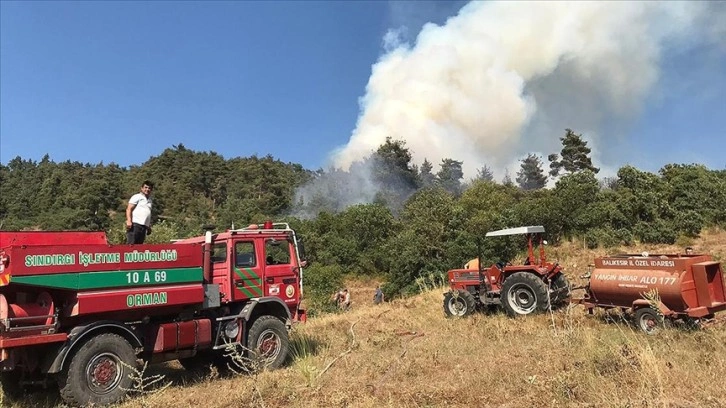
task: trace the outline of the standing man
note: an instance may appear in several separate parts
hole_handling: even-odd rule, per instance
[[[345,288],[342,293],[342,299],[340,299],[339,307],[343,310],[348,310],[350,307],[351,302],[350,293],[347,288]]]
[[[143,182],[140,193],[133,195],[129,201],[126,211],[127,244],[143,244],[146,236],[151,234],[151,218],[152,200],[150,196],[154,185],[148,180]]]
[[[375,305],[381,304],[384,300],[384,295],[380,287],[380,285],[378,285],[375,291],[373,300]]]

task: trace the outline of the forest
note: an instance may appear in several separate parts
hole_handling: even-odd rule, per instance
[[[561,140],[563,148],[545,159],[532,153],[522,159],[518,174],[494,181],[490,168],[482,163],[475,178],[464,180],[461,161],[451,158],[442,160],[436,173],[428,160],[415,164],[405,142],[391,138],[349,169],[310,170],[297,163],[284,163],[270,155],[226,158],[217,153],[193,151],[179,143],[141,164],[124,167],[111,163],[55,162],[47,155],[38,162],[17,157],[0,167],[0,230],[106,230],[111,244],[124,242],[124,212],[127,200],[146,179],[154,182],[154,231],[147,242],[165,242],[202,233],[202,225],[214,224],[218,231],[271,219],[289,223],[303,238],[310,267],[305,270],[306,293],[313,311],[325,311],[327,296],[341,286],[345,277],[374,278],[386,282],[383,288],[388,298],[416,293],[422,281],[439,281],[448,269],[458,267],[480,254],[488,263],[521,255],[523,248],[519,239],[482,240],[485,231],[521,225],[545,225],[548,242],[576,241],[589,248],[609,248],[636,243],[686,245],[706,227],[726,228],[726,169],[714,170],[699,164],[666,164],[655,174],[627,165],[619,169],[615,177],[599,178],[583,136],[567,128]]]

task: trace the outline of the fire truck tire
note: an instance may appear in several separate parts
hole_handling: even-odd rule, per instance
[[[566,277],[563,273],[560,273],[554,277],[550,283],[550,288],[554,293],[550,296],[550,300],[553,307],[558,307],[563,305],[567,301],[570,296],[570,286],[569,282]]]
[[[64,401],[72,406],[103,405],[113,404],[121,400],[132,387],[132,380],[130,376],[136,366],[136,357],[133,349],[127,340],[117,334],[105,333],[93,337],[80,346],[74,354],[69,364],[59,375],[58,380],[61,395]]]
[[[544,311],[549,308],[548,287],[541,278],[533,273],[525,272],[517,272],[506,278],[503,283],[501,293],[501,303],[506,313],[511,317],[515,317]]]
[[[664,317],[651,307],[643,307],[636,310],[634,316],[634,322],[636,326],[646,334],[651,335],[656,333],[665,326]]]
[[[461,290],[457,290],[456,294],[452,291],[448,292],[444,295],[444,310],[446,317],[463,317],[474,312],[476,302],[473,295],[469,291]]]
[[[250,357],[255,367],[270,369],[275,369],[281,367],[284,363],[287,357],[289,349],[289,338],[287,329],[284,323],[275,316],[263,315],[256,319],[253,323],[248,333],[248,347],[250,351]]]

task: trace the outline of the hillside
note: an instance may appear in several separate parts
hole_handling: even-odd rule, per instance
[[[353,295],[353,308],[349,312],[316,318],[295,327],[293,336],[296,353],[288,368],[252,376],[243,375],[230,378],[195,378],[173,363],[150,369],[149,373],[162,374],[173,383],[169,388],[135,398],[123,404],[121,408],[185,406],[244,407],[279,407],[345,406],[360,407],[403,406],[601,407],[726,407],[726,390],[721,382],[726,376],[726,324],[716,325],[694,332],[670,329],[649,337],[624,324],[611,322],[602,315],[587,316],[579,306],[549,314],[514,320],[501,314],[475,315],[465,319],[444,319],[442,309],[442,287],[433,288],[420,295],[375,306],[371,304],[373,284],[350,282]],[[551,249],[551,256],[559,258],[574,283],[593,257],[603,252],[586,250],[574,243]],[[726,232],[707,232],[692,243],[697,252],[709,252],[722,261],[726,259]],[[52,406],[56,404],[54,393],[38,392],[17,408]],[[681,249],[674,246],[628,247],[622,251],[672,252]]]

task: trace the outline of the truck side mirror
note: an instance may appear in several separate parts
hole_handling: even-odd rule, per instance
[[[298,249],[297,247],[298,253],[298,258],[302,261],[307,261],[308,266],[310,262],[306,260],[305,252],[304,243],[300,237],[298,240]]]

